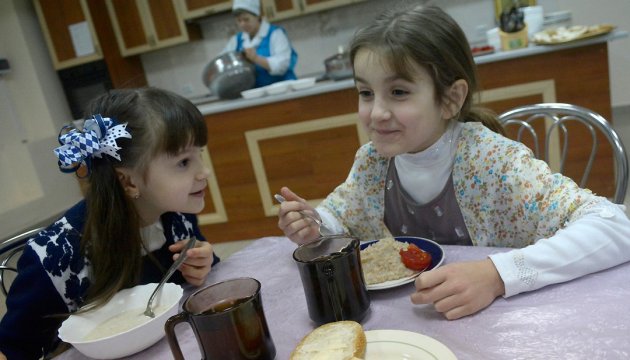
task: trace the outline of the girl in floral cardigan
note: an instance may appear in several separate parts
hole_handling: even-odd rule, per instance
[[[287,201],[280,206],[279,226],[292,241],[302,245],[318,237],[318,228],[296,211],[313,211],[330,227],[340,233],[345,232],[364,240],[403,235],[430,238],[442,244],[511,247],[515,249],[478,261],[449,264],[417,276],[411,301],[416,304],[431,304],[449,320],[472,314],[488,306],[499,296],[507,297],[553,284],[568,281],[630,260],[630,221],[619,206],[578,186],[569,178],[552,173],[545,162],[535,159],[528,148],[503,136],[501,126],[493,115],[471,104],[477,85],[475,65],[464,33],[454,20],[440,9],[431,5],[389,10],[357,33],[351,44],[351,56],[359,99],[358,116],[372,141],[359,149],[346,181],[337,187],[315,210],[287,187],[280,190]]]

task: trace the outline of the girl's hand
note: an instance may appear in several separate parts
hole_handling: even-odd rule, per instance
[[[314,208],[287,187],[283,187],[280,193],[287,200],[280,205],[278,226],[290,240],[298,244],[302,244],[307,243],[319,237],[318,225],[311,220],[301,215],[298,211],[301,210],[313,213],[315,216],[319,217]]]
[[[213,252],[212,245],[206,241],[198,241],[193,248],[187,251],[187,257],[183,264],[179,268],[186,281],[192,285],[199,286],[204,284],[207,276],[210,271],[213,260]],[[169,246],[169,251],[176,253],[172,256],[174,261],[180,256],[180,252],[189,240],[185,241],[179,241]]]
[[[410,296],[413,304],[433,304],[436,310],[444,314],[448,320],[457,319],[478,312],[492,303],[495,298],[505,293],[504,284],[491,260],[487,259],[482,261],[454,263],[423,273],[415,279],[416,292]]]

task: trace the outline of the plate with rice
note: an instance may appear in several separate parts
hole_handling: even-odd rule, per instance
[[[421,271],[416,271],[406,268],[401,259],[400,250],[406,250],[409,244],[414,244],[422,250],[431,254],[431,263],[428,268],[422,271],[428,271],[441,265],[444,260],[444,252],[441,246],[432,240],[418,237],[398,236],[399,237],[387,238],[368,242],[361,244],[361,261],[367,290],[376,290],[387,289],[400,286],[414,281]]]

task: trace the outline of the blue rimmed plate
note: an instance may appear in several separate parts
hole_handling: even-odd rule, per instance
[[[433,269],[439,266],[443,263],[445,256],[443,248],[439,244],[432,240],[418,237],[404,236],[398,236],[393,238],[398,242],[410,243],[414,244],[423,250],[431,254],[432,260],[431,264],[425,271]],[[367,290],[379,290],[397,287],[414,281],[414,279],[422,272],[418,272],[409,276],[398,279],[375,284],[366,285]],[[361,243],[361,251],[372,244],[376,243],[378,240]]]

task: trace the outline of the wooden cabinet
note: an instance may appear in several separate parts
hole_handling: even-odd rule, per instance
[[[299,0],[262,0],[263,11],[266,17],[271,21],[283,19],[292,17],[297,16],[301,14],[301,10],[299,4]]]
[[[319,11],[347,5],[366,0],[262,0],[263,9],[266,16],[269,20],[279,20]]]
[[[178,0],[178,4],[180,8],[183,19],[192,19],[210,15],[216,13],[231,10],[232,0]]]
[[[35,0],[34,4],[53,63],[54,68],[58,70],[102,59],[103,55],[94,28],[86,0]]]
[[[185,23],[180,14],[180,8],[174,0],[106,0],[107,8],[122,56],[134,55],[186,42],[190,39]]]
[[[300,0],[303,13],[315,12],[332,8],[343,6],[352,3],[359,2],[356,0]]]

